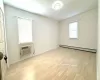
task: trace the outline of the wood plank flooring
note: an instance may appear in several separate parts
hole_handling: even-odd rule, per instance
[[[33,58],[22,61],[11,66],[6,75],[6,80],[96,80],[96,53],[93,53],[81,51],[70,49],[62,48],[58,48],[58,49],[46,52],[46,53],[33,57]]]

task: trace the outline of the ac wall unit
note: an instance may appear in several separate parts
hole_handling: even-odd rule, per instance
[[[20,46],[20,57],[28,56],[29,55],[34,54],[34,52],[33,43],[21,43]]]

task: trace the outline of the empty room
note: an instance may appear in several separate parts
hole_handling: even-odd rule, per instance
[[[100,16],[98,12],[99,12],[98,0],[0,0],[0,80],[100,80],[100,74],[99,76],[100,70],[99,68],[100,64],[100,32],[100,28],[99,21],[98,21]]]

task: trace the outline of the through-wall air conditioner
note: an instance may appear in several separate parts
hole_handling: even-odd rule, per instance
[[[34,50],[33,43],[23,43],[19,44],[20,46],[20,57],[28,56],[29,55],[34,54]]]

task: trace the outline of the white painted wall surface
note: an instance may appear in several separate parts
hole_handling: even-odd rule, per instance
[[[14,16],[25,18],[32,19],[33,21],[33,40],[35,41],[33,41],[35,49],[35,53],[36,55],[52,49],[54,49],[58,47],[58,22],[54,20],[41,16],[27,12],[13,7],[7,5],[3,6],[5,7],[5,12],[6,16],[5,14],[6,20],[7,36],[8,48],[8,52],[10,60],[10,62],[9,60],[10,64],[14,63],[20,60],[18,49],[18,32],[17,27],[18,29],[17,24],[17,18]]]
[[[65,45],[78,47],[87,48],[93,49],[97,49],[97,21],[98,17],[97,19],[98,15],[97,17],[98,13],[97,15],[97,9],[93,9],[93,10],[88,11],[78,15],[72,17],[67,19],[60,22],[60,30],[59,28],[60,32],[60,39],[59,44],[61,45]],[[78,21],[78,39],[69,39],[69,23],[73,22],[77,21]]]

